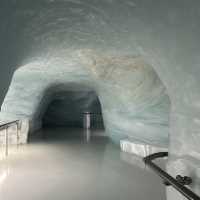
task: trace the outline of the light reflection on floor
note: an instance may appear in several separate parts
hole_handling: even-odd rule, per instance
[[[165,189],[158,177],[152,173],[138,166],[125,161],[122,156],[119,149],[105,138],[101,137],[92,137],[90,142],[84,140],[80,135],[84,133],[79,129],[52,129],[45,132],[43,139],[34,139],[30,144],[22,146],[18,149],[14,149],[6,160],[1,160],[0,169],[0,199],[3,200],[91,200],[164,200],[165,193]],[[70,132],[77,137],[68,136]]]

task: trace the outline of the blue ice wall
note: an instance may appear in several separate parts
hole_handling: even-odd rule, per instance
[[[199,55],[200,51],[199,42],[200,29],[199,18],[199,13],[200,2],[197,0],[190,1],[186,0],[116,0],[65,0],[17,1],[6,1],[10,11],[9,19],[4,19],[9,26],[12,33],[19,33],[15,37],[23,53],[18,57],[21,62],[20,66],[35,66],[34,62],[39,63],[39,66],[48,66],[45,70],[46,73],[51,68],[56,66],[58,72],[60,68],[70,64],[70,52],[86,48],[96,50],[105,54],[98,57],[104,57],[108,55],[111,57],[142,56],[145,62],[155,69],[166,88],[171,100],[170,127],[170,154],[173,161],[168,163],[172,173],[177,174],[173,167],[179,171],[181,170],[185,173],[192,174],[195,180],[194,187],[199,193],[199,173],[197,169],[199,168],[200,152],[199,146],[200,136],[199,132],[200,128],[200,106],[199,102],[200,96],[200,78]],[[81,74],[81,80],[93,73],[92,77],[94,77],[96,86],[99,90],[99,94],[103,94],[99,86],[99,82],[107,84],[107,88],[116,82],[109,83],[109,80],[102,79],[102,76],[96,75],[94,70],[89,71]],[[117,100],[127,95],[125,89],[117,93],[117,89],[112,92],[116,92],[112,99]],[[120,111],[120,114],[109,116],[105,114],[105,121],[111,119],[115,121],[113,116],[122,116]],[[117,130],[116,126],[112,129],[113,124],[107,122],[109,130]],[[101,100],[103,107],[107,105],[107,98]],[[106,90],[106,97],[112,97],[111,92]],[[80,68],[73,67],[77,73],[81,72]],[[92,61],[90,66],[97,65]],[[7,112],[7,106],[2,109]],[[129,112],[125,111],[130,119]],[[116,103],[118,109],[120,104]],[[180,196],[173,199],[180,199]],[[113,74],[111,70],[108,74]],[[14,83],[18,80],[14,78]],[[118,124],[122,121],[118,119]],[[66,78],[70,80],[71,76]],[[11,112],[15,110],[8,110]]]
[[[56,1],[41,0],[36,2],[30,1],[10,1],[10,6],[14,11],[12,15],[14,21],[17,25],[17,27],[13,25],[14,30],[19,30],[18,38],[22,47],[23,57],[21,67],[15,73],[9,90],[2,107],[2,115],[9,113],[19,116],[24,116],[30,119],[32,129],[40,128],[42,116],[50,102],[54,100],[52,94],[57,87],[57,91],[66,86],[68,91],[74,91],[70,86],[76,83],[84,85],[97,93],[102,107],[102,112],[107,132],[118,144],[121,139],[128,139],[139,142],[166,146],[168,144],[169,100],[165,87],[155,71],[144,59],[140,58],[140,52],[138,48],[138,39],[134,37],[131,33],[137,34],[136,24],[142,25],[139,19],[135,18],[139,13],[143,14],[143,2],[121,1],[120,0],[112,1],[105,0],[101,1],[92,1],[88,0],[82,1],[73,0],[67,1],[60,0]],[[80,97],[76,96],[73,101]]]
[[[73,51],[68,59],[58,61],[53,58],[47,62],[41,61],[33,62],[22,67],[15,71],[10,87],[3,103],[0,117],[3,119],[7,115],[12,115],[16,118],[24,118],[29,119],[31,132],[40,128],[42,124],[42,120],[49,105],[52,101],[56,100],[59,96],[66,93],[71,94],[62,110],[60,114],[70,112],[78,118],[79,120],[82,112],[92,109],[98,114],[97,104],[92,106],[98,96],[100,105],[107,134],[111,137],[113,141],[119,144],[121,139],[127,139],[136,142],[152,144],[160,146],[168,146],[168,140],[169,109],[170,103],[166,90],[155,71],[150,65],[146,64],[142,58],[131,56],[116,56],[106,55],[90,49],[80,49],[82,50]],[[72,102],[76,103],[76,109],[73,109]],[[58,125],[60,119],[54,119]],[[79,116],[74,113],[79,109]],[[60,111],[57,106],[55,114]],[[94,90],[97,96],[90,92]]]

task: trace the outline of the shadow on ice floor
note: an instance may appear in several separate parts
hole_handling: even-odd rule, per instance
[[[44,139],[32,139],[28,145],[21,146],[17,149],[12,147],[8,158],[0,161],[0,199],[3,200],[165,200],[165,189],[160,180],[155,174],[137,165],[126,162],[124,158],[134,160],[134,156],[126,155],[124,157],[119,148],[114,145],[105,137],[92,137],[89,143],[82,139],[83,130],[79,129],[71,129],[56,128],[43,130]],[[97,133],[94,130],[92,134]]]

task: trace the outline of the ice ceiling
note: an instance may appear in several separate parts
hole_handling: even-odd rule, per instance
[[[21,108],[14,99],[20,99],[26,91],[27,99],[32,95],[33,99],[41,99],[38,84],[47,84],[50,80],[65,80],[69,83],[81,83],[83,87],[92,89],[95,87],[102,103],[102,110],[109,132],[113,133],[118,132],[133,136],[133,139],[139,139],[149,142],[152,138],[156,138],[153,142],[163,141],[166,134],[165,130],[159,133],[153,129],[159,124],[167,124],[167,110],[170,109],[170,153],[180,157],[186,156],[198,163],[200,156],[199,142],[200,138],[200,58],[200,48],[199,44],[200,26],[199,22],[200,12],[200,3],[196,0],[191,1],[183,0],[100,0],[53,0],[29,1],[10,1],[13,10],[12,17],[12,30],[16,31],[18,47],[21,53],[21,68],[16,72],[2,108],[1,116],[13,112],[22,115],[30,109],[28,105]],[[155,125],[140,133],[138,128],[132,124],[132,120],[143,122],[147,112],[148,119],[152,119],[151,112],[146,110],[145,105],[149,105],[148,98],[152,98],[155,106],[154,115]],[[137,92],[142,93],[142,103],[145,109],[141,106],[135,108],[132,103],[136,100],[132,92],[135,92],[134,84],[149,73],[151,74],[144,82],[148,87],[140,91],[138,86]],[[129,68],[129,64],[135,62],[133,58],[142,58],[142,66],[152,66],[144,70],[136,70],[136,76],[133,70]],[[156,111],[156,98],[163,106],[163,110]],[[180,161],[186,167],[188,161],[184,157],[184,161],[174,159],[173,165]],[[140,109],[141,116],[133,116],[135,109]],[[163,88],[167,90],[172,106],[169,109],[169,100]],[[197,174],[194,166],[189,166],[191,173]],[[156,80],[158,82],[148,85],[148,81]],[[25,85],[23,89],[21,85],[23,81]],[[146,139],[146,132],[150,134]],[[149,90],[156,91],[152,94]],[[102,93],[106,94],[104,99]],[[55,87],[64,87],[58,85]],[[138,101],[135,105],[139,105]]]
[[[74,61],[71,60],[70,64],[66,64],[59,67],[58,65],[47,65],[47,63],[37,62],[33,62],[24,66],[19,68],[15,73],[9,90],[2,107],[2,114],[10,113],[22,118],[28,118],[30,121],[30,131],[33,131],[41,127],[42,118],[47,107],[52,100],[56,98],[58,91],[61,95],[68,91],[73,91],[75,92],[82,91],[73,97],[75,102],[79,99],[77,107],[81,110],[82,105],[92,104],[97,96],[89,94],[90,91],[95,91],[100,100],[106,131],[115,142],[119,143],[121,139],[128,139],[137,142],[141,142],[151,144],[155,144],[159,146],[168,146],[168,141],[169,99],[165,88],[153,68],[145,63],[141,58],[135,57],[113,57],[102,55],[90,50],[85,50],[74,52]],[[89,99],[85,102],[79,98],[85,94]],[[74,109],[69,104],[68,109]]]

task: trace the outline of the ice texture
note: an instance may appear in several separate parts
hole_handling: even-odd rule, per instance
[[[121,56],[114,57],[110,56],[100,55],[90,50],[84,50],[79,52],[79,55],[82,62],[88,69],[96,85],[96,89],[100,99],[102,106],[106,129],[109,134],[118,142],[122,139],[128,139],[134,142],[138,142],[159,145],[168,145],[168,128],[169,110],[170,102],[165,88],[153,68],[145,63],[140,57],[126,56]]]
[[[200,29],[199,14],[200,0],[195,0],[191,1],[185,0],[103,0],[67,0],[15,1],[10,0],[11,14],[9,20],[5,23],[8,30],[15,33],[17,47],[20,52],[18,58],[20,62],[19,66],[26,65],[26,69],[34,68],[39,62],[39,68],[44,70],[37,73],[34,69],[25,73],[32,73],[31,77],[23,75],[23,71],[29,71],[24,68],[19,69],[20,73],[16,72],[13,81],[17,83],[20,76],[25,77],[24,84],[30,87],[31,85],[36,89],[32,91],[33,99],[41,98],[40,93],[36,93],[38,84],[43,82],[43,87],[48,81],[44,81],[40,74],[50,73],[54,66],[61,77],[66,75],[61,73],[62,69],[72,61],[69,58],[70,52],[83,49],[90,49],[102,52],[106,57],[110,55],[118,59],[127,55],[140,56],[150,66],[152,66],[166,88],[171,101],[170,116],[170,158],[168,164],[169,171],[172,175],[176,175],[179,170],[186,172],[195,180],[192,189],[196,188],[196,192],[200,193],[199,186],[199,172],[200,150],[199,146],[200,136],[200,64],[200,50],[199,41]],[[72,67],[67,67],[68,70],[67,74],[74,70],[78,77],[75,82],[83,83],[84,77],[88,80],[88,75],[92,73],[99,92],[99,97],[104,106],[104,102],[100,97],[102,93],[99,83],[102,82],[102,89],[106,87],[107,97],[112,97],[105,85],[115,84],[110,79],[102,78],[102,71],[98,69],[97,77],[91,69],[92,64],[85,66],[88,70],[82,71],[82,65],[75,65]],[[126,128],[126,120],[121,121],[120,114],[118,124],[107,123],[109,128],[115,131],[119,130],[119,125],[124,123],[126,135],[130,135]],[[113,97],[113,105],[119,98],[123,99],[123,95],[127,91],[123,88],[123,93],[119,93]],[[110,113],[106,116],[103,112],[105,122],[112,118],[116,119],[116,115]],[[178,200],[183,198],[179,196],[173,191],[172,195],[169,199]],[[21,110],[30,110],[28,104],[15,111],[19,114]],[[75,79],[74,76],[68,76],[64,77],[72,83]],[[8,109],[10,110],[15,105],[10,104],[7,108],[3,106],[2,112]],[[27,89],[23,87],[20,94],[25,94]],[[144,140],[145,134],[136,139]],[[113,88],[113,94],[116,94],[118,88]],[[8,105],[9,91],[5,105]],[[52,74],[52,79],[56,80],[56,75]],[[88,86],[93,86],[94,82],[86,84]],[[159,136],[167,136],[162,132]],[[129,119],[131,112],[127,112]],[[133,130],[131,136],[136,135]],[[123,75],[118,77],[123,80]],[[50,76],[44,75],[44,79]],[[103,105],[101,110],[104,112]],[[152,133],[150,129],[148,132]]]
[[[138,157],[142,160],[141,158],[145,157],[154,153],[161,152],[169,151],[168,150],[167,148],[155,146],[151,144],[152,145],[145,144],[144,142],[143,144],[134,142],[135,141],[125,140],[121,140],[120,143],[120,147],[122,151],[127,153],[131,155],[133,155],[133,154]]]
[[[121,139],[129,139],[130,141],[151,144],[155,144],[159,146],[168,146],[168,140],[169,99],[166,90],[155,71],[152,67],[148,65],[139,57],[125,56],[117,57],[100,54],[93,50],[83,49],[74,52],[71,56],[71,60],[70,64],[66,64],[62,63],[62,68],[57,69],[58,63],[52,65],[53,61],[48,63],[31,63],[17,69],[14,75],[9,89],[1,109],[1,113],[9,113],[29,120],[30,124],[30,133],[42,127],[42,119],[47,108],[50,103],[59,96],[70,91],[77,92],[83,90],[82,94],[84,98],[81,99],[81,94],[71,95],[71,101],[80,99],[78,108],[80,111],[79,116],[85,111],[89,111],[89,106],[95,98],[94,94],[91,96],[89,95],[91,91],[95,91],[101,104],[104,123],[107,133],[118,145]],[[84,103],[85,94],[88,98]],[[73,109],[71,105],[68,105],[69,109]],[[60,123],[59,118],[57,119],[56,123]],[[73,118],[73,114],[68,118]]]

